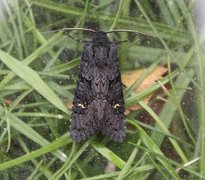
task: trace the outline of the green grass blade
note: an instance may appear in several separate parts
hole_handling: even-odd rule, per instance
[[[126,162],[122,160],[122,159],[109,149],[105,147],[105,146],[101,144],[93,143],[92,146],[103,156],[114,164],[119,168],[122,169],[126,164]]]
[[[157,116],[153,110],[142,101],[141,102],[140,100],[139,105],[147,111],[154,119],[158,125],[165,133],[170,134],[169,130],[167,128],[164,124],[162,120]],[[176,150],[183,161],[184,163],[188,162],[188,160],[183,151],[178,144],[178,142],[176,140],[169,137],[169,139],[175,149]]]
[[[129,169],[135,158],[138,152],[138,148],[134,148],[134,149],[128,160],[126,164],[122,170],[119,174],[117,178],[117,180],[123,180],[123,179],[128,171],[129,171]]]
[[[47,145],[48,143],[49,145],[49,142],[33,129],[29,126],[14,115],[13,114],[9,114],[7,115],[9,119],[10,125],[11,126],[19,132],[24,135],[28,138],[40,145],[43,146]],[[57,151],[52,153],[57,157],[62,161],[65,161],[66,155],[59,150]]]
[[[130,123],[136,127],[137,129],[137,133],[138,133],[141,140],[146,147],[152,151],[161,155],[164,156],[164,155],[159,148],[146,132],[136,123],[131,121],[132,120],[128,120],[129,122]],[[170,164],[159,158],[159,159],[157,158],[162,165],[164,166],[173,178],[178,179],[179,179],[179,177],[175,170]]]
[[[25,162],[33,159],[40,156],[58,149],[59,148],[66,145],[68,142],[68,137],[66,136],[62,136],[62,137],[51,143],[50,143],[43,147],[39,149],[22,156],[0,164],[0,171],[2,171],[12,167],[15,166],[19,165]]]
[[[62,102],[58,97],[51,89],[40,77],[37,73],[28,66],[23,63],[19,61],[13,57],[4,52],[5,51],[0,50],[0,60],[6,65],[16,74],[20,77],[38,92],[51,103],[59,109],[68,114],[69,113],[65,106]]]

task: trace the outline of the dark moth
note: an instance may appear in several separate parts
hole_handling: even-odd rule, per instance
[[[84,49],[79,67],[77,89],[76,87],[71,117],[71,126],[70,130],[71,136],[73,140],[78,142],[84,140],[98,131],[105,135],[109,136],[114,141],[122,142],[125,136],[124,111],[125,111],[121,78],[118,59],[118,47],[117,43],[111,42],[108,38],[105,32],[99,31],[94,34],[93,40],[85,43]]]

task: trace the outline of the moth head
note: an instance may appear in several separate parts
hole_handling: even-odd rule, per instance
[[[93,37],[93,46],[108,46],[106,45],[110,44],[110,42],[105,32],[101,31],[99,31],[95,33]]]
[[[105,32],[99,31],[100,32],[96,32],[93,38],[92,44],[93,48],[93,54],[94,60],[97,66],[99,67],[103,67],[109,63],[108,60],[109,62],[109,54],[111,42],[109,40]]]

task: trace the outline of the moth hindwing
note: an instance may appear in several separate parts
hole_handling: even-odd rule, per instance
[[[92,41],[86,42],[84,46],[84,49],[78,69],[78,78],[77,87],[75,91],[75,96],[73,101],[73,105],[71,117],[71,125],[70,130],[71,136],[73,140],[78,142],[84,140],[98,131],[105,135],[109,136],[114,141],[122,142],[125,136],[125,127],[124,118],[125,120],[124,111],[125,111],[121,78],[118,59],[117,55],[118,45],[115,43],[110,41],[107,36],[105,32],[99,31],[94,34]]]

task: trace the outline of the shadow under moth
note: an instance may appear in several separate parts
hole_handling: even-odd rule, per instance
[[[99,31],[100,32],[95,32],[92,40],[85,43],[83,52],[80,63],[78,67],[78,78],[77,87],[75,91],[75,96],[73,102],[72,112],[71,117],[71,122],[70,133],[73,140],[78,142],[84,140],[92,135],[98,131],[104,135],[108,136],[113,140],[117,142],[122,142],[125,137],[125,127],[124,118],[125,120],[124,111],[125,111],[123,95],[122,85],[118,59],[118,44],[110,41],[107,36],[105,32]]]

